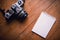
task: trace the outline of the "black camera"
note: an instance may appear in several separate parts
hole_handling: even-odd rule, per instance
[[[17,0],[19,1],[14,4],[12,4],[11,8],[5,12],[4,16],[8,22],[14,19],[18,19],[18,20],[22,21],[28,16],[27,12],[23,9],[24,1],[22,0]]]

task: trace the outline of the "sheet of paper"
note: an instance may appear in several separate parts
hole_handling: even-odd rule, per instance
[[[56,18],[52,16],[45,12],[42,12],[37,21],[32,30],[32,31],[41,36],[44,38],[46,38],[51,28],[55,22],[56,20]]]

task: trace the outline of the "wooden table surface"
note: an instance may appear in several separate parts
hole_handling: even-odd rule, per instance
[[[22,22],[22,23],[17,20],[15,20],[9,24],[7,24],[7,23],[4,17],[3,18],[1,11],[0,14],[0,40],[60,40],[60,0],[25,0],[24,8],[28,14],[28,16],[24,22]],[[35,24],[37,19],[43,10],[44,11],[45,11],[49,14],[55,17],[56,17],[56,22],[53,26],[48,35],[46,39],[43,38],[36,34],[31,31],[34,26],[34,24]],[[17,2],[17,0],[0,0],[0,8],[2,8],[6,9],[6,10],[10,8],[13,3]],[[45,30],[45,29],[44,28],[44,30]]]

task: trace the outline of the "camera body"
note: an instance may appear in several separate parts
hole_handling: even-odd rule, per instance
[[[23,9],[24,3],[24,1],[23,0],[19,0],[14,4],[12,4],[11,8],[5,12],[4,17],[5,15],[5,17],[8,22],[14,19],[20,19],[18,20],[22,21],[28,16],[27,12]]]

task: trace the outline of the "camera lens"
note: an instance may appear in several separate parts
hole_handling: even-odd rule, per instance
[[[21,22],[22,21],[29,15],[26,13],[27,12],[23,10],[19,13],[18,18]]]

